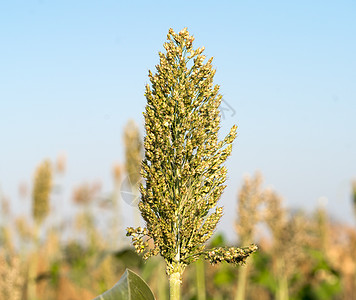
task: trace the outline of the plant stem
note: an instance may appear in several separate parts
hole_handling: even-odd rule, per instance
[[[279,259],[278,264],[279,268],[278,281],[278,285],[277,300],[289,300],[288,285],[288,279],[285,273],[285,269],[284,267],[285,263],[283,259]]]
[[[196,261],[196,274],[197,294],[198,300],[206,300],[205,282],[204,261],[203,259],[200,259]]]
[[[179,272],[175,272],[171,274],[169,278],[170,286],[170,300],[180,300],[180,289],[181,279],[180,281],[181,273]]]
[[[238,279],[237,288],[235,296],[235,300],[243,300],[245,299],[245,295],[247,276],[248,272],[247,268],[247,264],[246,266],[243,266],[238,269]]]
[[[167,281],[165,280],[161,280],[159,279],[157,283],[157,289],[158,299],[163,300],[167,300]],[[159,261],[159,278],[162,278],[165,273],[165,266],[164,261]]]
[[[289,300],[288,288],[288,284],[287,279],[285,275],[283,275],[279,278],[278,289],[278,300]]]

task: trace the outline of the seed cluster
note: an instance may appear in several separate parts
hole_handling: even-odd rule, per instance
[[[262,175],[258,173],[253,177],[245,177],[244,182],[240,191],[238,195],[238,206],[237,213],[238,219],[235,225],[236,232],[238,233],[239,239],[241,244],[248,244],[252,242],[254,238],[256,229],[256,225],[261,221],[263,221],[263,206],[265,203],[265,198],[264,193],[262,187]]]
[[[143,235],[153,240],[153,247],[147,250],[145,257],[160,254],[166,261],[168,274],[184,270],[185,266],[205,253],[205,243],[212,235],[223,213],[222,207],[217,207],[217,202],[225,188],[226,170],[224,164],[232,149],[232,143],[236,136],[237,127],[233,126],[228,134],[222,141],[218,141],[218,132],[220,128],[220,114],[219,107],[222,97],[219,93],[219,85],[212,85],[215,71],[212,67],[212,57],[205,64],[204,48],[193,49],[192,43],[194,39],[185,28],[177,34],[170,28],[165,45],[166,54],[159,52],[160,62],[156,67],[157,73],[149,72],[150,83],[146,87],[145,96],[147,100],[146,110],[144,113],[146,134],[144,140],[145,155],[141,167],[141,172],[144,182],[140,187],[141,197],[139,208],[146,225],[145,229],[137,229],[129,228],[127,234],[133,237],[133,242],[138,253],[144,251],[148,245],[143,242]],[[225,250],[219,249],[215,261],[224,260],[234,262],[245,256],[247,252],[231,251],[227,254],[223,254]],[[214,262],[214,256],[210,257]]]
[[[223,262],[223,261],[234,264],[240,264],[245,263],[247,257],[258,249],[256,245],[251,245],[251,246],[243,248],[229,247],[230,248],[224,247],[219,247],[207,252],[205,255],[205,258],[210,261],[211,264],[215,264],[219,262]]]
[[[45,218],[49,212],[49,200],[52,187],[52,168],[50,162],[46,159],[37,169],[35,175],[33,191],[32,198],[33,196],[33,203],[32,208],[33,212],[33,216],[36,222],[36,223],[40,224]]]

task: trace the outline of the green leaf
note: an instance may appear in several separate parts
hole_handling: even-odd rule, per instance
[[[155,300],[154,296],[152,292],[144,280],[138,275],[132,271],[128,269],[126,269],[125,273],[115,285],[115,286],[101,295],[92,300]]]

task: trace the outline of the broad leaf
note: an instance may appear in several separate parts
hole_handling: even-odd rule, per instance
[[[114,287],[92,300],[155,300],[154,296],[152,292],[144,280],[138,275],[132,271],[128,269],[126,269],[125,273],[115,285]]]

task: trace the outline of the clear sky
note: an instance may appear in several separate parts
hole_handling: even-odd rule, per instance
[[[242,176],[260,170],[265,178],[266,185],[271,185],[284,197],[287,205],[311,210],[315,208],[319,197],[328,197],[327,208],[336,219],[353,223],[350,195],[350,182],[356,174],[356,1],[182,1],[178,2],[162,1],[50,1],[44,0],[8,1],[0,1],[0,187],[3,193],[10,198],[15,208],[20,206],[17,192],[20,181],[30,185],[35,167],[46,157],[54,160],[59,153],[65,153],[69,161],[65,182],[68,196],[72,187],[84,181],[102,180],[105,191],[110,191],[112,163],[123,161],[122,129],[130,117],[143,127],[144,93],[148,70],[153,70],[170,26],[177,32],[186,26],[195,37],[195,47],[205,46],[207,57],[213,56],[216,69],[215,83],[220,84],[224,100],[223,134],[234,124],[239,125],[238,136],[228,166],[228,186],[221,202],[225,207],[225,215],[219,228],[231,235],[236,206],[236,192],[242,181]]]

